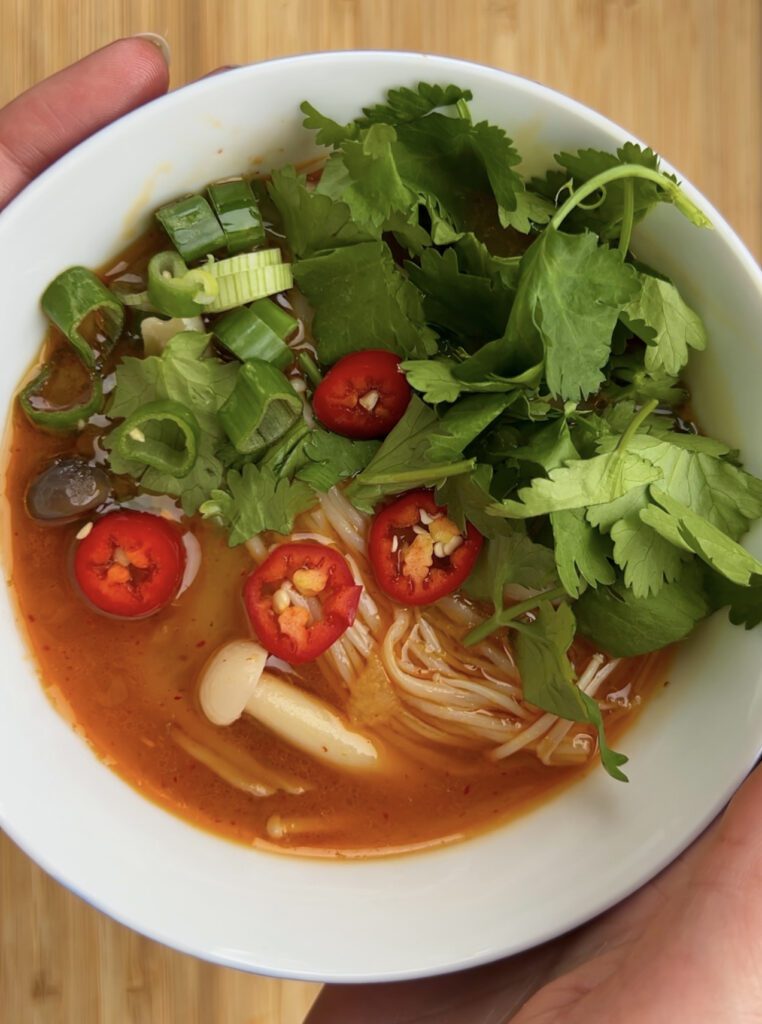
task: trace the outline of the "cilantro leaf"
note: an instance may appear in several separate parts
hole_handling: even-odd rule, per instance
[[[452,107],[463,101],[469,101],[473,98],[470,90],[464,90],[454,85],[442,86],[420,82],[416,88],[403,87],[388,90],[386,103],[376,105],[363,109],[364,118],[357,119],[362,124],[380,122],[395,125],[413,121],[425,116],[438,108]]]
[[[636,597],[646,597],[659,591],[665,582],[672,582],[680,576],[687,556],[684,551],[676,547],[649,526],[640,516],[640,512],[648,506],[647,488],[636,488],[610,506],[602,506],[588,511],[588,521],[595,520],[597,511],[602,508],[609,509],[609,516],[614,506],[618,506],[623,514],[610,528],[614,561],[623,570],[625,583]]]
[[[431,324],[444,329],[457,338],[485,341],[503,335],[514,295],[501,282],[484,276],[466,272],[460,268],[456,248],[449,248],[440,253],[434,249],[427,249],[421,254],[420,265],[407,261],[406,268],[410,279],[424,294],[423,306],[427,321]]]
[[[595,588],[598,584],[610,585],[615,582],[616,574],[610,560],[612,556],[612,546],[609,540],[586,522],[583,508],[550,513],[555,545],[555,561],[559,577],[566,591],[573,597],[578,598],[587,584]]]
[[[614,154],[591,149],[581,150],[574,154],[563,152],[554,156],[562,171],[550,171],[544,179],[533,179],[529,186],[552,201],[570,180],[577,187],[604,171],[621,164],[631,163],[659,170],[659,161],[653,151],[628,142]],[[614,181],[607,184],[605,194],[599,203],[590,203],[575,208],[565,222],[568,229],[574,231],[594,230],[604,241],[619,237],[624,211],[624,181]],[[638,223],[652,207],[661,201],[671,201],[671,196],[652,181],[632,178],[634,204],[634,222]]]
[[[229,470],[226,476],[226,490],[218,489],[213,490],[209,499],[200,506],[202,517],[218,519],[230,530],[229,543],[231,547],[243,543],[251,537],[264,531],[270,530],[286,535],[292,531],[295,517],[316,504],[315,492],[306,483],[298,481],[278,480],[270,469],[257,467],[248,462],[241,471]]]
[[[750,629],[762,622],[762,577],[754,577],[746,587],[733,583],[723,576],[713,572],[707,572],[705,579],[706,591],[713,609],[728,607],[730,622],[735,625],[744,625],[746,629]]]
[[[416,192],[426,207],[432,219],[432,236],[436,244],[446,244],[455,240],[459,233],[469,230],[478,200],[491,191],[495,195],[500,219],[518,208],[517,194],[524,192],[523,179],[512,169],[521,159],[503,129],[485,122],[473,124],[463,118],[451,118],[434,112],[422,119],[397,126],[398,139],[394,149],[400,177],[410,189]]]
[[[108,413],[111,418],[127,418],[143,406],[165,396],[161,374],[161,358],[157,356],[141,358],[128,356],[123,358],[117,366],[115,387],[108,408]]]
[[[462,393],[506,393],[519,392],[520,388],[531,387],[541,376],[541,366],[536,366],[521,374],[511,377],[500,376],[486,370],[480,374],[478,360],[491,345],[485,345],[472,357],[460,363],[451,359],[407,360],[400,364],[412,388],[423,393],[426,400],[433,404],[456,401]]]
[[[363,470],[370,462],[380,447],[380,441],[354,440],[320,429],[315,429],[303,445],[303,453],[310,461],[297,472],[297,477],[319,491],[327,491],[341,480],[354,476]]]
[[[707,342],[706,330],[700,317],[686,304],[673,284],[650,275],[638,273],[640,291],[624,306],[622,317],[629,328],[647,344],[645,356],[645,367],[647,371],[676,375],[687,364],[689,349],[705,350]]]
[[[377,347],[389,349],[403,355],[423,357],[435,351],[434,333],[425,325],[420,293],[398,269],[385,242],[362,243],[322,253],[297,262],[294,267],[294,276],[299,287],[314,309],[313,333],[317,341],[321,361],[329,364],[354,350]]]
[[[762,564],[744,548],[711,523],[657,487],[651,487],[651,495],[661,508],[650,505],[639,513],[641,520],[674,545],[696,554],[711,567],[734,583],[747,587],[755,575],[762,575]]]
[[[530,625],[522,624],[515,645],[517,661],[525,699],[543,710],[568,720],[592,724],[598,732],[601,760],[607,772],[619,781],[628,781],[619,767],[628,761],[625,756],[610,749],[606,741],[602,716],[597,702],[584,693],[574,682],[574,671],[567,653],[575,636],[575,618],[570,606],[562,603],[556,610],[548,603],[544,602],[539,605],[535,621]]]
[[[431,433],[439,424],[439,418],[434,410],[413,396],[404,415],[387,436],[371,462],[352,482],[347,489],[346,495],[358,509],[370,513],[384,494],[399,492],[419,486],[428,486],[440,483],[455,469],[455,473],[468,472],[474,465],[474,460],[461,460],[453,467],[447,467],[430,460],[428,453]]]
[[[413,389],[422,393],[425,400],[431,404],[455,402],[462,392],[462,382],[458,381],[453,372],[454,361],[444,359],[432,359],[430,360],[406,360],[401,364],[401,368],[405,374],[409,384]]]
[[[115,419],[129,417],[146,403],[160,399],[171,399],[187,407],[195,416],[200,428],[197,458],[190,472],[185,477],[177,478],[133,460],[124,459],[111,449],[111,433],[104,438],[104,447],[110,451],[109,462],[113,473],[132,475],[147,490],[179,497],[185,514],[193,514],[212,489],[218,486],[222,478],[223,466],[215,451],[225,436],[216,414],[234,388],[239,366],[204,356],[211,336],[195,332],[181,332],[171,340],[161,355],[142,359],[127,357],[117,366],[115,387],[108,415]]]
[[[523,179],[511,168],[519,163],[521,159],[511,140],[501,128],[486,122],[480,122],[472,126],[470,137],[471,144],[483,163],[492,191],[497,202],[500,221],[503,226],[508,226],[512,213],[518,209],[518,196],[524,196]]]
[[[207,439],[199,447],[196,460],[192,469],[185,477],[179,478],[171,476],[151,467],[147,467],[141,478],[141,487],[158,494],[166,494],[179,498],[184,512],[188,515],[194,514],[209,495],[220,484],[223,474],[223,466],[221,461],[212,451]]]
[[[736,540],[744,534],[752,521],[762,515],[762,482],[726,460],[730,450],[720,442],[698,435],[676,433],[663,424],[660,417],[651,417],[640,429],[647,432],[637,434],[628,442],[628,451],[635,453],[661,472],[660,487],[675,499]],[[687,556],[684,547],[677,547],[653,528],[640,514],[650,503],[648,488],[644,486],[609,504],[588,508],[587,520],[612,535],[615,562],[624,570],[624,580],[638,598],[657,593],[665,581],[673,581],[679,576]],[[632,407],[623,402],[606,419],[602,425],[624,430],[631,415]],[[619,441],[617,435],[611,432],[600,440],[600,450],[610,449]]]
[[[481,554],[474,569],[465,582],[464,589],[473,597],[480,600],[490,600],[493,604],[497,614],[505,607],[504,592],[506,586],[515,585],[536,591],[544,591],[558,585],[558,580],[553,552],[550,548],[532,541],[523,531],[514,528],[490,537]]]
[[[523,359],[534,362],[539,347],[545,354],[545,375],[551,392],[565,399],[577,400],[597,391],[604,379],[601,369],[609,358],[613,330],[622,308],[637,292],[637,281],[634,270],[623,262],[616,251],[599,246],[594,234],[569,235],[548,227],[524,254],[518,290],[506,330],[506,346],[524,355]]]
[[[535,225],[544,225],[550,220],[555,211],[555,206],[548,198],[526,188],[521,190],[517,189],[515,193],[516,207],[510,211],[501,207],[499,211],[500,221],[503,227],[510,227],[523,234],[529,234]]]
[[[393,155],[392,146],[397,137],[393,127],[383,124],[374,124],[361,134],[360,138],[346,141],[341,148],[342,161],[347,173],[346,187],[341,191],[341,199],[351,210],[353,222],[367,228],[370,233],[380,233],[385,223],[396,213],[403,212],[407,220],[417,209],[417,196],[401,180]]]
[[[635,656],[657,650],[683,639],[709,611],[695,563],[688,563],[677,580],[666,583],[656,595],[638,598],[621,581],[609,587],[586,590],[574,605],[579,630],[598,647],[616,657]]]
[[[565,463],[578,459],[579,454],[572,438],[568,420],[563,416],[554,421],[533,429],[525,445],[518,445],[510,450],[510,457],[540,465],[546,472],[562,467]]]
[[[471,473],[450,477],[439,486],[436,492],[436,499],[439,504],[446,506],[448,517],[464,530],[467,522],[472,523],[484,537],[490,538],[513,532],[514,528],[505,522],[490,515],[485,510],[495,502],[489,490],[493,472],[492,467],[481,463]]]
[[[571,509],[580,509],[613,501],[632,489],[652,482],[660,478],[660,471],[627,449],[584,460],[569,461],[565,466],[551,471],[548,478],[535,477],[530,486],[519,490],[518,500],[509,500],[492,506],[492,514],[512,518],[526,518]]]
[[[677,377],[659,369],[648,370],[645,365],[644,354],[636,351],[613,356],[607,368],[608,378],[601,390],[601,396],[617,404],[621,402],[632,401],[642,404],[656,398],[661,406],[669,406],[674,408],[684,405],[688,398],[688,393],[682,385]]]
[[[483,401],[461,400],[442,417],[414,395],[404,415],[383,442],[368,466],[352,482],[345,493],[357,508],[370,513],[381,497],[422,486],[437,486],[450,477],[471,472],[476,460],[464,457],[463,451],[501,411],[502,402],[486,406]]]
[[[274,171],[267,187],[270,196],[280,216],[284,233],[294,254],[299,257],[309,256],[320,251],[367,241],[374,237],[373,233],[354,223],[349,206],[317,191],[307,189],[304,177],[297,174],[293,166]]]
[[[726,445],[709,438],[666,431],[660,434],[637,433],[628,443],[628,452],[635,454],[660,471],[663,481],[659,484],[669,496],[687,507],[736,540],[747,531],[751,522],[762,516],[762,481],[734,465],[721,456],[730,453]],[[591,519],[605,528],[600,509]],[[602,441],[602,449],[615,445],[616,438],[610,438]]]
[[[300,110],[306,115],[303,121],[303,127],[317,131],[316,139],[317,145],[332,146],[338,146],[346,140],[356,137],[358,130],[357,122],[352,122],[342,125],[318,111],[312,104],[305,100],[300,105]]]
[[[453,404],[441,417],[438,427],[432,430],[429,439],[428,457],[436,461],[448,461],[462,457],[465,449],[502,413],[510,400],[502,395],[468,396]]]

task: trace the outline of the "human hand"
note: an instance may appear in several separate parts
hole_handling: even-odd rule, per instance
[[[116,41],[43,81],[15,99],[0,111],[0,210],[42,171],[70,149],[102,127],[165,92],[168,86],[168,67],[161,49],[143,36]]]
[[[755,1024],[762,1019],[762,766],[746,781],[721,818],[683,856],[639,892],[583,928],[525,954],[484,967],[439,978],[393,984],[362,986],[326,986],[304,1024],[669,1024]]]

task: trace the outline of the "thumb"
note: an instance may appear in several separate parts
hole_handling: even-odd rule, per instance
[[[99,129],[166,91],[168,86],[168,68],[162,51],[148,39],[136,37],[116,41],[50,77],[21,95],[0,111],[0,210],[42,171],[70,149]]]

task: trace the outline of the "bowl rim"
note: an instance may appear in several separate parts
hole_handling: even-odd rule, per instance
[[[504,947],[478,950],[472,955],[430,970],[417,968],[360,974],[332,973],[258,965],[235,951],[204,948],[194,941],[184,941],[170,928],[150,928],[132,918],[126,907],[115,907],[72,880],[66,871],[58,868],[48,846],[41,848],[25,834],[24,827],[6,819],[0,802],[0,827],[34,861],[61,884],[101,912],[137,932],[174,949],[223,966],[264,973],[274,977],[345,983],[358,983],[405,980],[462,970],[516,954],[575,929],[624,900],[668,866],[694,841],[719,814],[762,754],[761,737],[754,758],[734,775],[730,784],[690,831],[660,857],[653,858],[634,880],[608,893],[593,904],[522,942],[507,942]],[[319,51],[279,57],[226,70],[225,77],[244,80],[262,67],[279,64],[291,66],[362,60],[385,62],[399,58],[430,59],[434,74],[456,74],[459,67],[467,66],[489,74],[518,90],[543,96],[561,111],[572,112],[615,136],[646,144],[617,123],[587,105],[537,81],[490,65],[439,54],[373,48]],[[136,109],[94,133],[44,171],[0,212],[0,226],[4,228],[34,203],[38,191],[45,188],[61,169],[86,159],[105,139],[129,128],[156,104],[170,111],[173,105],[186,102],[189,94],[203,93],[212,80],[208,77],[178,88]],[[762,270],[745,244],[711,202],[666,160],[660,162],[666,171],[677,174],[686,193],[706,212],[722,241],[743,266],[762,298]]]

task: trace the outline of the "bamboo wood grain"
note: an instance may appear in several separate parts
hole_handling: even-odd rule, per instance
[[[0,0],[0,105],[41,78],[119,36],[147,30],[165,34],[172,47],[172,87],[178,87],[216,67],[323,49],[390,48],[442,53],[494,65],[546,83],[594,107],[643,138],[690,179],[716,204],[758,258],[762,252],[762,96],[759,55],[762,49],[762,6],[758,0],[75,0]],[[112,922],[63,889],[37,868],[7,839],[0,836],[0,1023],[5,1024],[301,1024],[318,986],[255,977],[205,964],[157,945]]]

